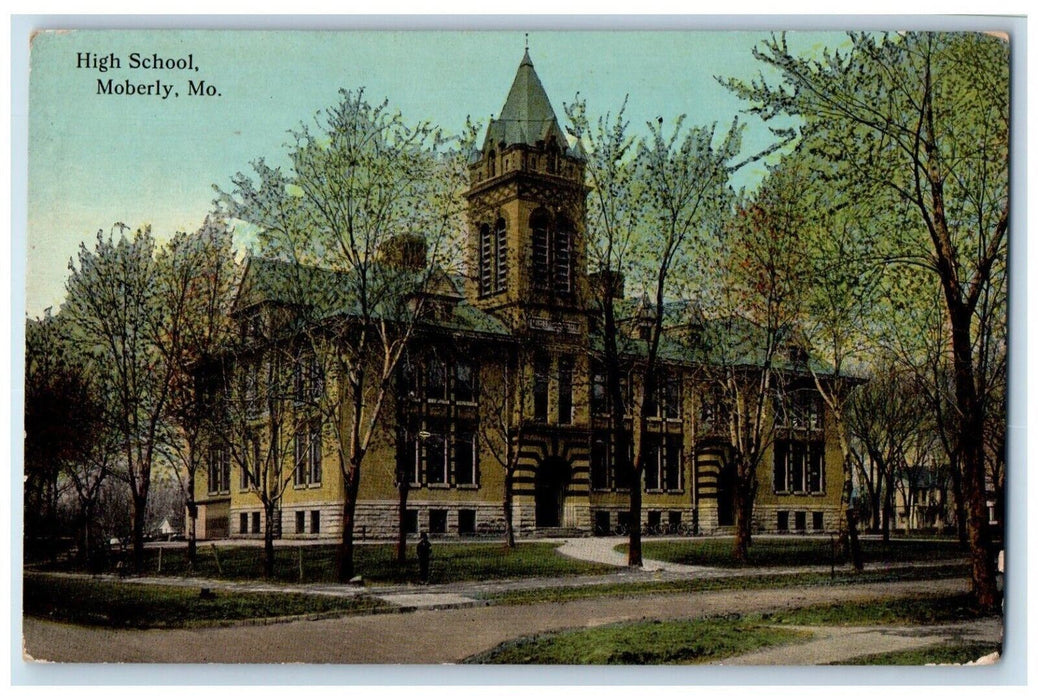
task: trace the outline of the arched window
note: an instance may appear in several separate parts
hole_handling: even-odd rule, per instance
[[[567,294],[571,292],[572,267],[571,263],[573,230],[571,223],[564,217],[559,217],[557,224],[557,229],[555,233],[553,268],[553,288],[556,293]]]
[[[531,215],[530,224],[532,232],[532,281],[534,289],[549,289],[551,284],[549,278],[551,249],[549,231],[549,219],[547,213],[543,210],[539,209]]]
[[[496,173],[496,153],[493,149],[489,151],[488,162],[488,177],[494,177]]]
[[[483,223],[480,227],[479,269],[480,291],[481,295],[485,295],[491,293],[493,289],[494,240],[489,225]]]
[[[507,228],[504,218],[499,218],[495,224],[496,264],[496,282],[494,288],[495,292],[502,292],[506,290],[507,274],[508,270],[507,251]]]

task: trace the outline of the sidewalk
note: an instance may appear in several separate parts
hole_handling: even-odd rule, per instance
[[[644,560],[642,569],[627,567],[626,555],[613,548],[627,541],[624,537],[586,537],[561,540],[557,552],[571,558],[617,566],[615,573],[595,575],[468,581],[426,585],[410,584],[387,584],[357,585],[326,583],[288,583],[257,581],[244,582],[196,577],[172,577],[150,576],[122,578],[111,575],[92,577],[86,574],[50,574],[74,577],[87,577],[140,585],[159,585],[189,588],[260,593],[293,593],[342,597],[365,595],[378,598],[405,611],[420,609],[448,609],[483,605],[481,598],[494,593],[568,587],[582,587],[606,584],[705,579],[736,578],[807,573],[829,573],[830,566],[736,568],[721,568],[692,566],[654,560]],[[950,562],[898,563],[898,567],[922,568],[943,566]],[[888,564],[868,564],[865,571],[876,571],[888,568]],[[837,567],[837,572],[847,571],[848,567]]]

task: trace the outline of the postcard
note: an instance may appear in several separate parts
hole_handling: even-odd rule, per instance
[[[557,31],[42,30],[30,38],[25,330],[23,655],[27,662],[809,666],[995,664],[1002,654],[1007,472],[1008,243],[1010,235],[1010,33],[990,30],[902,31],[767,30]]]

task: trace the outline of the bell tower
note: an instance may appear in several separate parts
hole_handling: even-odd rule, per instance
[[[470,237],[467,254],[470,276],[468,295],[475,306],[498,315],[516,330],[524,328],[587,337],[586,317],[588,286],[586,270],[584,157],[578,146],[571,148],[526,50],[499,116],[490,122],[482,147],[469,166],[470,186],[467,196]]]
[[[519,530],[590,527],[588,373],[589,341],[589,293],[585,231],[585,156],[578,146],[570,148],[527,51],[522,59],[499,117],[490,121],[482,148],[469,165],[470,187],[467,193],[469,230],[468,259],[470,274],[466,294],[473,305],[500,318],[522,342],[516,344],[515,370],[527,392],[521,414],[525,427],[515,478],[514,526]]]

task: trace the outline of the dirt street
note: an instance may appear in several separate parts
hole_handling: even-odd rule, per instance
[[[688,618],[727,613],[744,613],[839,601],[867,600],[896,595],[931,593],[951,594],[968,590],[965,580],[945,580],[748,591],[729,591],[578,601],[569,603],[434,610],[273,624],[177,630],[113,631],[24,619],[24,652],[34,659],[71,662],[277,663],[282,662],[330,663],[453,663],[515,637],[561,628],[591,626],[644,618]]]

